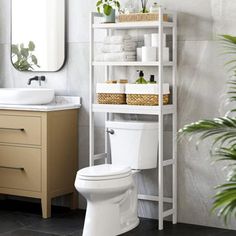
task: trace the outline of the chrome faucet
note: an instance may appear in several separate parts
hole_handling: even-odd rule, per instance
[[[28,81],[28,85],[31,85],[31,82],[34,81],[39,81],[39,85],[41,86],[41,81],[45,81],[46,79],[46,77],[44,76],[37,76],[30,78]]]

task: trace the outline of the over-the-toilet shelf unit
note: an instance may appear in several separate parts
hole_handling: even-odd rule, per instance
[[[109,120],[112,116],[112,114],[139,114],[154,115],[158,116],[159,126],[159,134],[158,167],[158,196],[139,194],[138,196],[139,200],[152,201],[158,202],[159,216],[159,230],[163,230],[163,219],[168,216],[172,216],[172,220],[175,225],[177,222],[177,142],[177,80],[176,72],[177,70],[177,14],[174,12],[166,11],[160,8],[159,13],[159,21],[141,22],[113,23],[105,24],[107,23],[95,23],[95,17],[102,17],[102,15],[97,13],[91,13],[90,30],[90,122],[90,166],[93,166],[96,160],[103,159],[107,163],[109,159],[108,142],[108,136],[105,130],[105,153],[95,155],[94,150],[94,113],[99,112],[105,113],[105,120]],[[94,97],[94,66],[105,66],[105,80],[110,80],[111,67],[118,66],[157,67],[159,75],[158,83],[163,84],[165,80],[164,67],[170,67],[172,70],[172,104],[167,105],[163,105],[163,90],[162,86],[159,86],[159,106],[143,106],[121,105],[110,105],[96,104]],[[159,31],[159,47],[158,54],[159,62],[142,62],[138,61],[126,62],[102,62],[94,61],[94,31],[98,29],[106,30],[106,36],[111,35],[114,31],[123,30],[153,29]],[[172,115],[172,157],[168,159],[163,157],[163,123],[164,115]],[[172,60],[169,62],[163,62],[163,34],[165,30],[170,31],[172,36]],[[164,187],[163,175],[164,168],[168,166],[172,166],[172,197],[165,197],[163,193]],[[168,14],[172,22],[163,22],[163,14]],[[172,205],[171,209],[167,210],[164,210],[164,203],[168,203]]]

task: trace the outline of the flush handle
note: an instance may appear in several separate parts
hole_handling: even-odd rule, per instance
[[[113,131],[115,130],[109,129],[108,128],[106,132],[112,135],[114,135],[115,132]]]

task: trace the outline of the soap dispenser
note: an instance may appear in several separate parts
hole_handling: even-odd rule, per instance
[[[136,80],[136,84],[147,84],[147,82],[144,78],[144,72],[141,70],[136,71],[139,73],[139,78]]]
[[[150,9],[150,12],[153,13],[158,13],[159,11],[160,5],[156,2],[154,2]]]
[[[155,76],[154,75],[150,75],[150,79],[148,83],[151,84],[156,84],[157,82],[155,80]]]

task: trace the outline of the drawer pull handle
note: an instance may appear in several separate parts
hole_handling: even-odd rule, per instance
[[[15,131],[19,131],[23,132],[26,130],[23,128],[0,128],[0,130],[6,130]]]
[[[24,171],[24,168],[22,167],[10,167],[4,166],[0,166],[0,169],[8,169],[15,170]]]

